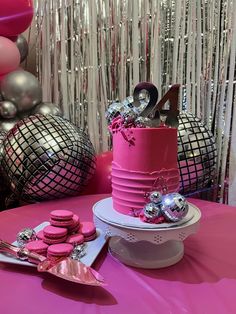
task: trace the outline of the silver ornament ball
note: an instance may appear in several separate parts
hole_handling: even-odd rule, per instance
[[[38,114],[49,115],[49,114],[58,116],[62,116],[62,112],[58,105],[55,104],[50,102],[43,102],[35,106],[31,112],[34,116],[34,114]]]
[[[189,208],[188,203],[185,198],[185,197],[178,193],[171,193],[162,196],[162,202],[161,211],[163,215],[168,221],[173,222],[177,222],[181,220],[187,215],[188,209]]]
[[[123,107],[128,107],[133,109],[134,112],[138,115],[140,115],[143,110],[145,109],[148,103],[146,97],[143,93],[140,93],[139,96],[139,106],[134,106],[134,100],[133,96],[128,96],[127,99],[126,97],[122,103],[125,106]]]
[[[60,198],[71,195],[78,195],[81,190],[85,187],[95,171],[95,151],[87,135],[80,129],[61,117],[49,115],[45,116],[41,115],[36,115],[25,118],[15,125],[14,129],[8,132],[3,141],[2,169],[10,184],[12,192],[26,202],[43,201],[43,200]]]
[[[114,118],[118,117],[124,109],[124,108],[123,104],[122,104],[118,102],[115,102],[110,105],[105,113],[106,121],[107,119],[108,124],[110,124]]]
[[[139,128],[141,128],[152,127],[152,123],[151,119],[150,119],[146,117],[145,117],[140,116],[136,118],[135,122],[135,126]]]
[[[13,71],[4,77],[1,83],[1,92],[5,100],[8,100],[16,104],[19,112],[26,111],[31,109],[35,106],[42,101],[42,89],[39,82],[35,76],[29,72],[25,71]]]
[[[162,194],[158,191],[153,191],[152,193],[151,191],[149,198],[151,202],[157,204],[161,203],[162,199]]]
[[[180,193],[186,195],[192,192],[194,193],[200,190],[211,187],[216,175],[216,161],[217,153],[215,140],[212,134],[208,128],[201,120],[190,113],[183,112],[179,115],[178,138],[178,163],[180,174]]]
[[[133,104],[133,96],[129,96],[122,101],[122,105],[127,108],[128,107],[132,109],[134,109],[135,108]]]
[[[0,115],[1,117],[6,119],[13,118],[16,116],[17,112],[17,108],[15,104],[10,101],[4,100],[5,101],[0,101]]]
[[[21,230],[17,235],[17,242],[18,246],[22,247],[26,245],[29,242],[36,240],[36,233],[33,229],[29,228],[25,228]]]
[[[124,120],[125,125],[126,124],[133,123],[137,117],[137,113],[134,112],[132,108],[126,107],[125,106],[124,111],[121,112],[121,116]]]
[[[76,245],[73,250],[70,256],[72,259],[79,260],[84,256],[86,255],[85,245],[83,244],[79,244],[81,245]]]
[[[145,217],[149,219],[153,219],[158,217],[160,215],[161,211],[160,206],[156,205],[158,204],[153,203],[149,203],[145,205],[143,210],[144,214]]]
[[[20,63],[22,63],[26,58],[28,54],[28,43],[25,37],[21,34],[19,35],[18,36],[16,41],[16,45],[19,50],[20,54]]]

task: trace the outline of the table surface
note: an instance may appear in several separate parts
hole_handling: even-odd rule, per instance
[[[236,313],[236,301],[235,297],[236,285],[236,234],[235,230],[236,214],[236,208],[230,206],[194,199],[188,200],[197,206],[202,212],[202,216],[198,232],[185,240],[185,253],[183,259],[175,265],[163,269],[155,270],[138,269],[123,265],[112,258],[105,247],[93,266],[105,279],[108,284],[106,287],[91,287],[68,282],[45,273],[37,273],[36,269],[31,267],[8,264],[0,262],[0,294],[1,298],[0,313],[4,314],[13,313],[33,314],[62,313],[97,313],[120,313],[124,314],[129,313],[141,314],[148,313],[192,313],[215,313]],[[34,227],[48,219],[49,212],[54,209],[71,209],[80,216],[81,220],[92,220],[92,206],[99,200],[110,195],[87,195],[25,206],[1,212],[0,217],[0,238],[10,242],[14,241],[19,230],[27,226]]]

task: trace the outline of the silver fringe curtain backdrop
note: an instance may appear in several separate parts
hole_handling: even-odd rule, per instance
[[[173,83],[180,83],[182,87],[180,98],[181,110],[186,110],[201,118],[212,131],[216,139],[218,152],[217,171],[220,192],[218,196],[220,201],[236,204],[236,113],[234,109],[236,103],[235,86],[236,19],[234,17],[236,10],[236,1],[229,0],[114,0],[35,0],[37,72],[42,85],[44,101],[52,101],[60,104],[64,112],[64,116],[76,124],[86,129],[98,153],[109,149],[110,144],[105,117],[106,108],[111,102],[118,99],[122,100],[132,94],[134,86],[141,81],[152,81],[157,87],[162,96]]]

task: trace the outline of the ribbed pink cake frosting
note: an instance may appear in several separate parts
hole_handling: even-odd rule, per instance
[[[154,190],[169,193],[176,192],[179,187],[179,173],[177,161],[177,129],[164,126],[157,128],[130,128],[123,131],[118,131],[113,133],[113,151],[112,174],[112,196],[114,209],[124,214],[130,215],[133,210],[142,209],[147,202],[145,194]],[[132,137],[132,141],[128,140]]]

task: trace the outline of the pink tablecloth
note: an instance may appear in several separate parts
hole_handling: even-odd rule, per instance
[[[94,266],[105,278],[108,284],[105,288],[81,286],[52,277],[46,274],[38,274],[34,268],[0,263],[0,313],[44,314],[53,313],[60,314],[122,313],[148,314],[157,313],[200,313],[215,314],[236,313],[236,208],[204,201],[191,199],[192,203],[199,207],[203,215],[198,233],[189,237],[185,241],[185,254],[183,259],[176,265],[160,270],[145,270],[128,267],[117,262],[104,251],[98,259]],[[103,195],[93,195],[48,202],[26,206],[0,213],[0,237],[11,242],[15,240],[15,236],[20,229],[27,226],[33,227],[48,219],[48,215],[51,210],[56,208],[67,209],[72,209],[79,214],[82,220],[93,219],[91,210],[93,203],[107,196]]]

